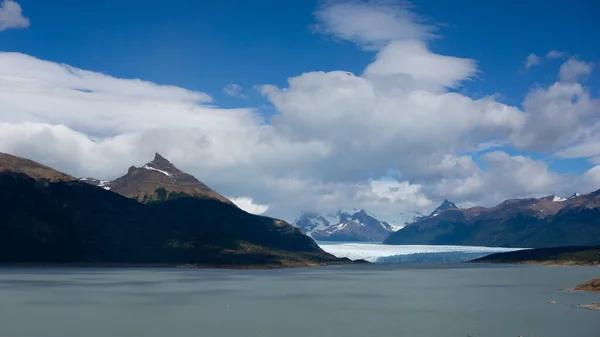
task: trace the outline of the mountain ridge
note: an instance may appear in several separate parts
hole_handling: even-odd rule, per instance
[[[58,177],[71,177],[67,180],[52,179],[58,171],[45,171],[44,175],[29,176],[21,171],[32,171],[18,168],[16,170],[2,169],[0,176],[0,263],[153,264],[192,264],[205,266],[262,268],[271,267],[317,266],[328,264],[353,263],[347,259],[339,259],[325,252],[309,237],[293,226],[281,220],[250,214],[228,203],[212,198],[201,198],[189,195],[143,203],[107,189],[95,186],[62,173]],[[14,156],[0,155],[0,167],[10,167],[4,161],[14,163]],[[46,170],[46,166],[21,158],[21,162]]]
[[[447,209],[434,217],[430,217],[417,221],[390,235],[383,243],[388,244],[481,245],[483,246],[524,247],[532,248],[571,245],[591,245],[600,244],[600,190],[584,195],[575,195],[569,198],[561,198],[553,195],[541,198],[509,199],[493,207],[483,207],[479,206],[463,209]]]
[[[350,210],[345,210],[341,209],[334,213],[327,213],[324,215],[314,212],[303,212],[293,223],[296,227],[300,228],[303,232],[317,240],[328,241],[348,241],[381,242],[393,231],[393,227],[388,223],[377,218],[363,209],[354,209]]]

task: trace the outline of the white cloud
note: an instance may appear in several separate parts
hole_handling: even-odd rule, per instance
[[[524,63],[525,65],[525,69],[528,70],[532,67],[535,66],[537,66],[541,64],[541,58],[533,53],[530,53],[526,58]]]
[[[511,156],[500,150],[483,154],[481,158],[485,164],[486,169],[475,169],[470,176],[455,178],[444,178],[435,184],[431,193],[436,196],[465,201],[469,205],[479,205],[484,204],[493,205],[503,200],[509,195],[514,198],[519,197],[543,196],[552,194],[564,186],[568,181],[567,177],[550,171],[544,162],[534,160],[529,157],[520,155]]]
[[[555,50],[552,50],[546,54],[546,58],[549,59],[565,58],[568,54],[564,52],[560,52]]]
[[[575,158],[590,157],[600,155],[600,140],[589,140],[589,141],[566,148],[555,153],[556,156],[560,158]]]
[[[545,164],[524,156],[511,156],[501,152],[482,154],[485,168],[480,167],[469,153],[480,153],[499,146],[510,146],[511,142],[523,148],[543,148],[551,152],[573,142],[575,133],[582,139],[592,139],[595,131],[585,137],[580,125],[595,115],[597,103],[580,84],[564,82],[531,91],[521,109],[498,102],[493,95],[476,100],[451,90],[478,74],[475,60],[436,54],[427,43],[433,29],[422,24],[406,8],[379,4],[351,3],[327,5],[317,11],[320,31],[377,50],[376,59],[360,75],[342,71],[305,73],[288,79],[287,87],[264,85],[259,89],[276,109],[270,124],[254,109],[223,109],[207,105],[212,99],[206,93],[134,79],[122,79],[41,60],[22,54],[0,52],[0,150],[35,159],[74,175],[110,179],[124,174],[129,166],[144,164],[158,151],[183,170],[191,173],[225,196],[248,196],[235,201],[254,211],[291,220],[304,210],[327,211],[338,208],[361,207],[397,223],[419,212],[430,212],[445,197],[462,204],[492,204],[505,198],[552,192],[564,183],[564,177],[550,171]],[[389,179],[390,168],[396,171],[396,181]]]
[[[559,70],[559,75],[560,81],[569,82],[574,82],[579,80],[583,77],[590,75],[593,69],[594,63],[589,63],[583,62],[573,58],[571,58],[562,64]]]
[[[246,212],[258,215],[263,214],[269,209],[269,205],[263,205],[254,203],[253,199],[248,197],[240,197],[236,198],[229,198],[233,203]]]
[[[229,84],[225,87],[222,89],[224,93],[232,97],[244,99],[248,98],[248,96],[243,93],[243,87],[237,84],[233,83],[234,84]]]
[[[374,62],[365,69],[365,77],[374,79],[404,89],[427,89],[433,91],[439,91],[449,87],[457,87],[459,83],[472,77],[477,70],[473,60],[440,55],[431,52],[423,41],[415,40],[397,40],[390,43],[379,52]]]
[[[0,32],[7,29],[14,28],[27,28],[30,24],[29,19],[23,16],[21,6],[17,2],[10,0],[0,1]]]
[[[350,2],[331,2],[324,5],[315,12],[317,23],[314,28],[320,32],[340,39],[354,42],[368,49],[374,48],[378,49],[391,41],[414,39],[422,40],[433,37],[433,28],[419,22],[420,18],[413,12],[409,11],[407,7],[389,2],[370,3],[355,1]]]
[[[527,95],[523,104],[526,114],[526,121],[523,125],[512,137],[514,144],[520,148],[547,151],[566,145],[574,134],[591,119],[600,117],[600,100],[592,98],[587,90],[579,83],[557,82],[547,88],[538,88],[533,90]]]

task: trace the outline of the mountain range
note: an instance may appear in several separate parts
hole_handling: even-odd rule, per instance
[[[385,240],[383,244],[410,245],[414,244],[435,245],[467,245],[501,247],[524,247],[531,248],[576,245],[600,245],[600,190],[584,195],[576,194],[568,198],[562,198],[554,195],[542,198],[513,199],[507,200],[494,207],[474,207],[463,209],[456,207],[451,207],[421,219],[392,234]]]
[[[395,226],[362,209],[353,208],[330,213],[321,214],[316,212],[303,212],[300,217],[293,221],[293,224],[304,232],[317,240],[326,241],[382,242],[392,233],[402,228],[404,226]],[[413,222],[420,221],[434,217],[446,210],[451,209],[458,209],[457,205],[450,201],[444,199],[443,203],[434,210],[428,215],[422,215],[414,216]],[[405,221],[405,225],[410,223]]]
[[[352,209],[350,210],[339,210],[334,213],[328,213],[323,215],[315,212],[304,212],[293,223],[296,227],[300,228],[303,232],[317,240],[328,241],[352,241],[381,242],[393,232],[393,227],[388,223],[379,219],[378,218],[362,209]]]
[[[349,259],[339,259],[325,252],[309,237],[293,226],[281,220],[249,214],[190,175],[182,172],[157,153],[153,161],[140,168],[132,167],[124,176],[110,182],[91,178],[77,179],[71,176],[30,160],[0,153],[0,261],[4,263],[57,263],[194,264],[210,266],[255,267],[310,266],[328,264],[351,263]]]

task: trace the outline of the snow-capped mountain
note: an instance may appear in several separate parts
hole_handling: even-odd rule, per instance
[[[313,212],[304,212],[293,224],[299,228],[305,233],[317,240],[330,241],[352,241],[381,242],[395,229],[390,224],[378,218],[362,209],[353,209],[351,210],[340,210],[335,213],[321,214]]]

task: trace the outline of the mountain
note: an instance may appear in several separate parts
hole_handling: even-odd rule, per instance
[[[31,160],[19,157],[4,153],[0,153],[0,173],[8,173],[12,172],[17,173],[21,173],[36,179],[44,179],[50,181],[70,181],[77,180],[73,177]]]
[[[531,248],[574,245],[600,245],[600,190],[586,195],[575,196],[568,199],[552,196],[543,198],[509,199],[492,208],[476,207],[465,209],[451,208],[441,212],[434,217],[428,217],[407,226],[389,236],[383,243],[388,244],[474,245],[500,247],[526,247]]]
[[[355,209],[351,210],[340,210],[333,214],[322,215],[314,212],[303,212],[300,217],[294,221],[294,225],[299,228],[305,233],[311,236],[317,240],[330,241],[356,241],[379,242],[383,241],[393,230],[392,226],[361,209]]]
[[[206,199],[214,199],[228,204],[233,205],[231,201],[211,189],[206,185],[198,180],[193,176],[182,171],[177,168],[170,162],[159,154],[155,153],[155,159],[139,168],[134,166],[130,167],[127,173],[123,176],[112,181],[105,181],[92,178],[81,178],[81,180],[87,183],[98,186],[141,202],[149,202],[169,200],[183,195]]]
[[[339,259],[325,252],[309,237],[293,226],[280,220],[250,214],[216,198],[182,195],[162,201],[142,203],[109,190],[91,185],[37,163],[13,156],[0,154],[0,165],[0,259],[1,263],[60,263],[195,264],[211,266],[252,267],[312,266],[326,264],[349,263],[349,259]]]
[[[445,199],[441,205],[439,206],[427,216],[418,216],[414,217],[413,222],[424,220],[430,218],[432,218],[438,215],[442,212],[451,209],[459,209],[459,207],[454,203]]]
[[[472,261],[470,262],[491,263],[533,264],[569,265],[600,265],[600,245],[596,246],[578,246],[562,247],[544,248],[521,250],[517,251],[492,254]]]

